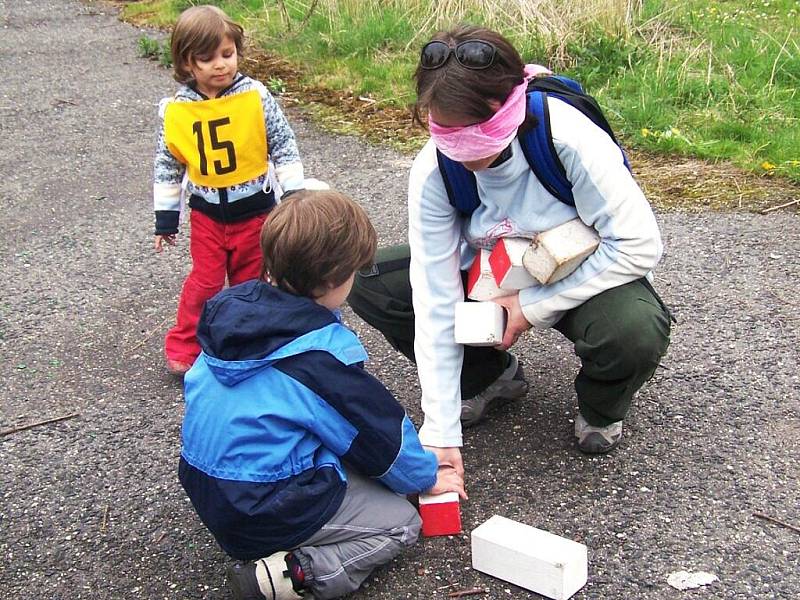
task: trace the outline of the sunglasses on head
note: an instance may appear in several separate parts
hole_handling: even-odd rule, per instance
[[[461,42],[453,47],[444,41],[434,40],[423,46],[420,58],[420,68],[427,70],[436,69],[444,65],[452,54],[463,67],[473,70],[484,70],[493,64],[496,53],[496,48],[492,43],[481,40],[470,40]]]

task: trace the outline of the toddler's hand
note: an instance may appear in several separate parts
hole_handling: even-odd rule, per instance
[[[163,249],[163,243],[173,246],[176,244],[175,239],[175,234],[155,234],[154,248],[156,253],[161,253]]]
[[[448,492],[457,492],[462,499],[467,500],[468,497],[465,491],[463,479],[452,466],[440,465],[437,474],[436,484],[426,493],[434,495]]]

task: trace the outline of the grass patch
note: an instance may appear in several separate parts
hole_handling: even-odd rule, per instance
[[[544,64],[578,78],[596,96],[627,146],[661,154],[693,156],[713,161],[727,160],[756,174],[800,182],[800,44],[800,8],[796,0],[589,0],[581,3],[466,0],[222,0],[214,2],[247,28],[249,37],[269,53],[285,58],[302,76],[303,87],[333,90],[346,97],[366,99],[378,109],[404,109],[415,100],[411,78],[420,45],[435,30],[461,21],[481,22],[503,32],[514,41],[527,60]],[[124,3],[124,18],[166,27],[192,2],[185,0],[144,0]],[[281,89],[282,75],[270,84],[270,74],[261,78],[273,89]]]
[[[767,175],[781,174],[796,182],[800,181],[800,96],[797,91],[800,80],[800,47],[798,43],[798,3],[788,0],[708,2],[686,0],[645,3],[650,12],[643,15],[637,36],[625,43],[635,57],[627,61],[616,52],[605,50],[598,52],[596,64],[606,64],[595,92],[603,105],[608,106],[624,136],[639,146],[656,152],[679,153],[709,159],[729,159],[739,166]],[[584,61],[578,60],[574,68],[579,77],[593,75]],[[575,48],[575,56],[584,57],[585,48]],[[608,75],[609,65],[616,65],[616,76]]]
[[[138,39],[137,44],[139,52],[139,56],[143,58],[148,58],[158,62],[162,67],[169,68],[172,66],[172,61],[170,48],[168,42],[158,40],[147,35],[143,35]]]

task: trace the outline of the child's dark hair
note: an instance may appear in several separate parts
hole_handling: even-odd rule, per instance
[[[175,80],[181,83],[189,83],[193,78],[187,67],[195,57],[213,53],[226,36],[233,41],[240,57],[243,51],[244,37],[243,28],[229,18],[226,13],[217,7],[208,5],[190,7],[181,13],[171,35],[171,53]]]
[[[369,266],[373,263],[377,245],[377,234],[366,213],[355,201],[337,191],[303,191],[294,193],[274,209],[262,228],[260,240],[263,260],[261,278],[270,280],[281,289],[296,295],[311,297],[318,297],[325,286],[335,287],[345,283],[355,271]]]
[[[414,122],[424,126],[422,112],[433,106],[443,112],[480,121],[490,118],[494,112],[489,100],[505,102],[512,89],[524,80],[524,64],[515,47],[500,33],[481,27],[465,25],[451,30],[436,33],[431,40],[443,41],[453,48],[459,43],[469,40],[480,40],[491,43],[497,50],[491,67],[480,70],[474,70],[464,67],[451,55],[444,65],[435,69],[422,69],[419,64],[414,74],[417,91],[417,100],[413,108]]]

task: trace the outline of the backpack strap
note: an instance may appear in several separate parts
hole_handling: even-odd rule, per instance
[[[529,111],[530,109],[530,94],[535,93],[555,97],[576,108],[597,126],[607,133],[614,143],[620,148],[625,166],[630,172],[631,168],[627,157],[598,103],[593,97],[586,93],[580,83],[568,77],[559,75],[540,77],[532,79],[528,87],[529,101]],[[549,118],[546,125],[549,131]]]
[[[528,164],[542,185],[554,196],[562,202],[571,206],[575,206],[571,183],[566,176],[566,172],[557,155],[552,138],[548,106],[546,100],[546,92],[533,91],[528,94],[528,112],[536,118],[536,124],[518,138]]]
[[[437,149],[436,153],[439,170],[443,180],[450,204],[463,214],[467,216],[471,215],[480,203],[475,175],[460,163],[447,157]]]

